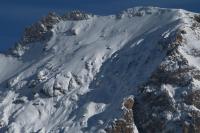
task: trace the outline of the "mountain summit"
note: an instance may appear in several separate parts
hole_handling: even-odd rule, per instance
[[[31,26],[26,28],[24,34],[14,47],[7,52],[0,55],[0,132],[4,133],[139,133],[195,133],[200,132],[200,23],[200,15],[198,14],[178,9],[165,9],[153,7],[134,7],[115,15],[99,16],[78,11],[69,12],[61,16],[51,13],[36,23]]]

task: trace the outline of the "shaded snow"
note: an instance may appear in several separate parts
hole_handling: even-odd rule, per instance
[[[0,119],[6,124],[0,131],[5,132],[8,127],[8,133],[17,132],[50,132],[54,133],[59,132],[75,133],[84,132],[100,132],[110,121],[119,116],[121,112],[120,105],[123,98],[131,94],[136,94],[135,88],[142,83],[146,81],[162,60],[165,54],[159,46],[158,41],[163,38],[167,38],[172,33],[178,29],[181,24],[181,11],[156,8],[135,8],[124,12],[119,19],[115,15],[107,16],[94,16],[87,20],[75,21],[61,21],[52,28],[53,35],[51,39],[45,43],[30,44],[28,50],[19,58],[4,55],[0,55],[1,68],[0,66],[0,84],[2,100],[0,102]],[[17,105],[12,102],[21,97],[28,97]],[[162,88],[168,91],[173,96],[173,90],[167,85]],[[196,59],[190,62],[195,65]],[[9,87],[5,82],[9,81]],[[195,47],[199,46],[194,42]]]

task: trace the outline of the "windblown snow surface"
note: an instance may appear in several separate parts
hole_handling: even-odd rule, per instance
[[[164,9],[152,7],[137,7],[126,10],[119,14],[106,16],[89,15],[88,19],[78,20],[61,20],[53,26],[51,30],[52,34],[48,41],[40,41],[27,44],[24,49],[18,50],[20,56],[15,56],[12,54],[0,54],[0,133],[79,133],[83,132],[94,133],[102,133],[107,132],[105,129],[110,127],[112,122],[123,117],[123,113],[122,104],[124,99],[131,96],[137,99],[140,95],[138,91],[139,86],[143,85],[148,82],[150,78],[167,56],[167,51],[164,45],[169,45],[166,43],[161,44],[162,40],[169,40],[174,37],[179,30],[183,29],[186,33],[182,35],[184,39],[184,45],[179,46],[178,50],[180,55],[189,61],[189,65],[200,69],[200,58],[189,53],[193,50],[200,50],[199,33],[199,29],[191,30],[194,13],[176,9]],[[176,101],[176,93],[187,90],[176,87],[170,84],[163,84],[163,88],[168,92],[172,98]],[[137,119],[136,126],[133,122],[134,133],[139,131],[146,132],[140,124]],[[168,119],[179,119],[180,112],[175,114],[167,114]],[[176,63],[171,63],[170,70],[179,67]],[[196,86],[200,85],[200,81],[194,80],[191,82]],[[198,110],[198,108],[187,105],[192,109]],[[180,126],[173,125],[176,130]],[[139,103],[141,98],[138,98]]]

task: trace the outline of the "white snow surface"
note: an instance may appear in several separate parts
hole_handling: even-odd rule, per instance
[[[80,133],[84,132],[93,133],[99,133],[103,131],[109,122],[117,118],[122,114],[121,105],[123,98],[131,95],[135,95],[137,86],[146,81],[162,60],[165,54],[160,48],[158,42],[159,40],[168,36],[179,28],[184,26],[188,18],[184,16],[187,11],[175,9],[165,9],[149,7],[145,8],[141,7],[136,7],[123,12],[119,19],[116,15],[104,16],[93,16],[87,20],[73,21],[61,21],[52,28],[53,35],[49,41],[45,43],[40,42],[28,45],[28,50],[19,58],[4,54],[0,54],[0,124],[1,122],[0,132],[13,133],[29,133],[33,132],[44,133]],[[190,63],[199,68],[200,58],[192,58]],[[189,58],[191,57],[187,54],[187,48],[183,48],[182,53]],[[198,41],[187,47],[199,47]],[[140,11],[143,15],[134,15]],[[75,34],[68,34],[74,30]],[[194,40],[189,35],[189,39]]]

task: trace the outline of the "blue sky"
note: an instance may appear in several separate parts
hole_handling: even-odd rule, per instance
[[[200,12],[200,0],[0,0],[0,52],[4,51],[13,45],[21,36],[25,27],[35,22],[40,18],[45,15],[50,11],[55,11],[61,14],[65,12],[77,9],[96,14],[102,15],[113,14],[130,7],[139,6],[156,6],[170,8],[180,8],[196,12]]]

